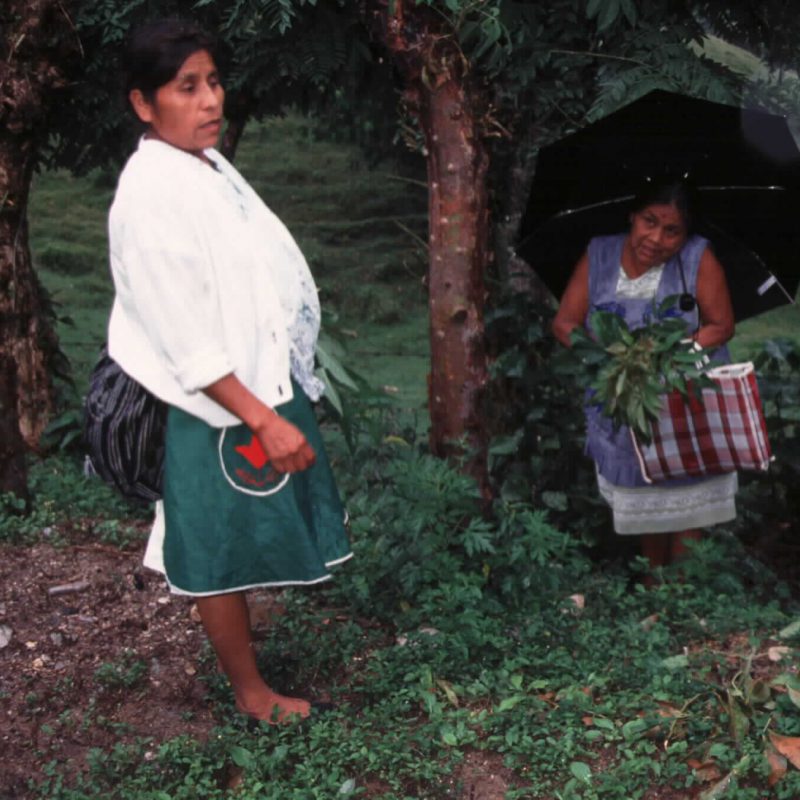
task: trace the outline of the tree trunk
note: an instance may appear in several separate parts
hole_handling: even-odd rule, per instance
[[[220,148],[220,152],[228,161],[233,162],[247,122],[247,118],[237,118],[228,118],[226,129],[221,141]]]
[[[432,361],[429,394],[432,452],[441,456],[461,453],[463,438],[472,453],[468,458],[469,470],[485,487],[487,433],[481,400],[487,377],[487,365],[484,347],[484,277],[489,261],[489,222],[487,180],[488,159],[467,90],[461,81],[449,77],[421,96],[420,121],[426,138],[429,191],[429,297],[431,352]]]
[[[383,40],[405,81],[404,99],[418,120],[425,137],[429,193],[429,290],[431,369],[429,381],[430,443],[434,455],[465,458],[465,470],[475,477],[485,497],[489,495],[487,472],[487,420],[482,408],[482,396],[488,377],[484,340],[485,273],[490,260],[489,237],[490,226],[487,183],[488,158],[481,127],[484,94],[481,88],[474,85],[455,37],[433,12],[412,2],[395,1],[391,12],[385,8],[381,19]]]
[[[227,95],[225,105],[225,115],[227,123],[220,145],[220,151],[225,158],[233,162],[241,139],[252,110],[252,100],[248,94]]]
[[[11,0],[2,11],[4,25],[0,34],[0,411],[3,415],[3,445],[0,449],[0,490],[21,493],[26,484],[24,446],[35,448],[52,409],[52,388],[47,366],[55,345],[55,336],[44,312],[40,289],[32,268],[28,239],[27,205],[38,140],[45,135],[46,112],[54,91],[65,84],[61,66],[75,50],[77,42],[64,6],[59,0]]]
[[[27,501],[27,473],[25,455],[25,444],[20,432],[18,415],[16,405],[17,390],[16,385],[16,364],[8,355],[0,354],[0,494],[11,493]]]

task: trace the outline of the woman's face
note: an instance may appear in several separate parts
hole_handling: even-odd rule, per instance
[[[134,89],[130,94],[130,100],[139,118],[149,126],[148,134],[176,147],[202,157],[203,148],[216,146],[221,129],[224,93],[214,61],[207,50],[199,50],[187,58],[170,81],[157,89],[151,103],[146,99],[140,90]]]
[[[687,238],[686,224],[679,210],[673,204],[653,204],[631,214],[630,246],[635,259],[642,267],[649,268],[667,261],[680,250]]]

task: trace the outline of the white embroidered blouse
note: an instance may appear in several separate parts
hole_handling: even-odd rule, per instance
[[[215,167],[162,141],[143,139],[122,172],[109,217],[111,268],[116,294],[109,324],[109,353],[125,371],[166,402],[190,412],[217,428],[240,421],[199,390],[232,372],[254,393],[271,407],[292,399],[291,374],[313,401],[319,398],[325,386],[314,376],[314,354],[321,319],[316,287],[306,262],[291,234],[233,167],[215,149],[204,151]]]

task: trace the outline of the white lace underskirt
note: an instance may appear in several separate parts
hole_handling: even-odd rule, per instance
[[[653,486],[631,488],[616,486],[597,474],[599,492],[612,509],[615,532],[622,534],[665,533],[706,527],[733,520],[736,516],[735,497],[738,486],[737,472],[720,475],[687,486],[664,488]]]

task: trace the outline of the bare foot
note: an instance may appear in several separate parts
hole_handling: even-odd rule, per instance
[[[287,697],[268,690],[268,692],[257,697],[242,699],[237,697],[236,706],[239,711],[257,720],[264,721],[272,725],[290,722],[294,718],[307,718],[310,713],[310,703],[300,698]]]

